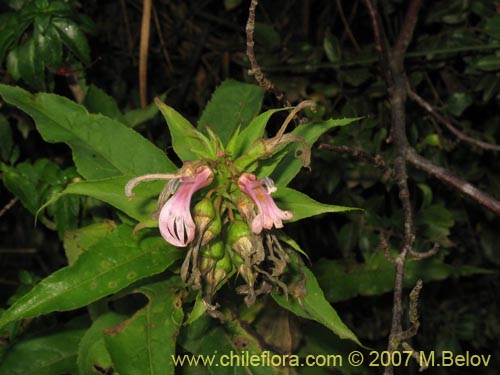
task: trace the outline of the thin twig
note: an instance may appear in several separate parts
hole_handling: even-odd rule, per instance
[[[406,53],[408,47],[413,37],[413,35],[418,18],[418,15],[422,4],[422,0],[412,0],[407,11],[398,39],[392,51],[392,67],[397,69],[402,73],[404,69],[404,60]]]
[[[349,147],[347,146],[334,146],[327,144],[320,144],[317,149],[330,151],[341,154],[346,154],[368,163],[372,165],[376,168],[381,170],[384,174],[384,178],[394,178],[394,170],[386,164],[381,155],[377,154],[373,156],[369,153],[363,150]]]
[[[158,15],[156,9],[156,8],[153,3],[152,10],[152,12],[154,21],[158,36],[162,52],[164,58],[167,66],[167,73],[170,75],[171,72],[173,72],[173,66],[171,62],[167,47],[164,39],[162,30]]]
[[[133,38],[132,36],[130,24],[125,0],[120,0],[120,4],[123,17],[125,25],[126,31],[128,48],[130,56],[132,57],[132,61],[135,66],[136,62],[136,58],[133,52]]]
[[[247,48],[246,53],[250,63],[251,68],[248,72],[249,75],[253,75],[260,86],[264,88],[267,91],[271,91],[279,101],[284,100],[284,94],[277,88],[273,84],[270,80],[265,77],[256,59],[254,49],[255,14],[256,8],[258,4],[258,0],[251,0],[249,8],[249,14],[246,26]],[[290,103],[286,101],[285,105],[290,107]]]
[[[434,164],[427,159],[418,154],[412,147],[407,150],[406,157],[407,161],[417,168],[436,178],[441,182],[453,188],[472,199],[472,200],[496,214],[500,216],[500,201],[497,200],[471,184],[461,179],[449,171],[449,170]]]
[[[388,60],[388,54],[382,34],[382,28],[380,24],[379,19],[378,13],[374,5],[371,0],[364,0],[366,6],[369,12],[372,23],[373,32],[374,32],[375,47],[379,56],[379,61],[382,72],[384,79],[389,87],[391,81]]]
[[[17,203],[19,199],[17,197],[13,197],[0,211],[0,217],[1,217]]]
[[[344,26],[345,32],[351,42],[355,48],[358,53],[361,49],[354,36],[349,25],[349,23],[345,16],[341,2],[341,0],[336,0],[336,4],[338,9],[341,20]]]
[[[453,126],[451,122],[447,118],[441,114],[429,103],[410,88],[408,88],[408,96],[412,99],[419,105],[427,111],[436,121],[442,124],[461,141],[463,141],[484,150],[495,151],[500,151],[500,145],[497,145],[486,142],[481,141],[467,135]]]
[[[151,19],[152,0],[143,0],[142,18],[141,29],[140,41],[139,64],[139,77],[140,95],[141,107],[144,108],[147,106],[147,66],[148,58],[149,42]]]

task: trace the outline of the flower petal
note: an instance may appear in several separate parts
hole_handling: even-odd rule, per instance
[[[243,173],[238,180],[238,185],[241,191],[242,191],[251,197],[258,209],[258,213],[252,221],[251,228],[254,233],[259,234],[264,229],[271,229],[273,225],[277,228],[282,228],[283,224],[282,220],[290,220],[294,215],[289,211],[280,210],[270,195],[268,190],[275,191],[275,189],[269,189],[270,183],[265,179],[266,187],[264,187],[263,181],[258,180],[256,176],[250,173]]]

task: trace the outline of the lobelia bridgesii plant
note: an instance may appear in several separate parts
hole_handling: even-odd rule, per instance
[[[216,310],[217,306],[212,304],[212,297],[219,286],[227,280],[235,269],[247,284],[235,288],[237,292],[245,295],[246,306],[253,306],[257,295],[270,293],[277,286],[286,296],[289,287],[279,278],[286,272],[286,266],[290,261],[290,246],[279,239],[276,230],[283,227],[283,221],[293,219],[293,212],[279,209],[271,194],[278,190],[271,178],[267,176],[260,178],[250,171],[257,169],[259,161],[270,158],[282,150],[287,143],[300,142],[303,166],[309,167],[310,150],[302,136],[285,133],[287,126],[299,110],[308,107],[314,107],[314,101],[305,101],[292,110],[275,137],[257,139],[249,149],[241,154],[224,148],[220,139],[211,129],[207,129],[210,139],[194,128],[190,129],[190,136],[201,141],[213,153],[210,157],[205,150],[199,153],[199,160],[185,160],[181,168],[174,174],[148,174],[131,179],[125,187],[125,195],[130,198],[134,197],[133,188],[143,181],[168,180],[160,196],[156,215],[160,232],[165,241],[176,247],[189,247],[181,269],[181,278],[195,290],[203,290],[203,303],[211,315],[223,319],[222,314]],[[172,110],[157,100],[157,104],[170,122],[173,122]],[[243,149],[245,145],[238,144],[240,133],[236,133],[228,148]],[[299,291],[296,287],[295,294],[298,298],[306,294],[305,288]],[[200,190],[204,191],[196,200],[192,197]],[[193,218],[191,212],[193,206]]]
[[[353,208],[322,204],[287,186],[302,168],[310,165],[310,148],[324,132],[357,120],[350,118],[302,124],[287,133],[290,123],[298,111],[313,104],[307,101],[296,107],[270,110],[259,114],[263,92],[259,87],[227,80],[217,89],[202,115],[198,129],[174,110],[157,99],[156,104],[166,119],[172,140],[172,146],[182,163],[177,167],[161,150],[124,124],[102,115],[91,114],[84,107],[60,96],[42,93],[33,95],[21,88],[0,84],[0,94],[6,103],[16,106],[34,119],[38,131],[48,143],[64,142],[71,148],[78,177],[71,181],[38,210],[75,194],[90,197],[108,204],[116,209],[114,222],[96,222],[78,229],[62,232],[68,265],[42,280],[0,314],[0,330],[15,325],[19,320],[59,311],[68,311],[87,306],[89,311],[100,312],[86,332],[77,350],[79,366],[92,369],[97,362],[102,369],[111,366],[119,373],[130,373],[130,362],[143,373],[174,374],[174,366],[168,359],[178,346],[195,354],[211,354],[212,345],[232,345],[232,340],[243,335],[255,354],[264,350],[233,316],[233,303],[215,294],[226,284],[244,297],[247,305],[254,305],[252,309],[265,311],[268,299],[254,304],[259,295],[269,294],[278,305],[298,316],[318,322],[340,337],[360,344],[355,335],[343,322],[325,297],[313,273],[302,263],[300,246],[281,230],[288,223],[323,213],[349,211]],[[18,182],[25,178],[21,168],[2,165],[4,183],[27,207],[33,190]],[[122,317],[110,302],[139,292],[148,298],[148,304],[129,317]],[[285,109],[291,112],[273,137],[266,137],[265,128],[272,115]],[[108,357],[88,357],[97,330]],[[195,340],[196,332],[207,323],[218,338],[214,344],[211,335]],[[24,363],[13,353],[0,370],[13,374],[12,367]],[[227,323],[221,325],[201,318],[204,312]],[[185,320],[185,310],[191,311]],[[103,333],[102,326],[110,329]]]

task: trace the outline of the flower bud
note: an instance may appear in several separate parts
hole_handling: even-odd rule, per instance
[[[225,247],[223,242],[220,238],[208,244],[202,252],[203,256],[205,254],[209,257],[216,260],[220,260],[224,257],[225,253]]]
[[[222,229],[222,221],[221,217],[218,212],[217,214],[216,212],[215,216],[212,221],[211,221],[203,234],[201,244],[203,246],[209,243],[212,239],[220,234]]]
[[[232,261],[230,256],[229,253],[225,253],[223,257],[219,260],[217,262],[215,268],[217,270],[222,270],[227,273],[228,273],[232,271]]]
[[[209,287],[210,294],[213,294],[218,285],[227,277],[227,274],[231,272],[232,268],[232,261],[230,255],[226,252],[222,259],[218,260],[215,265],[213,269],[205,275],[205,278]]]
[[[213,204],[210,198],[205,197],[194,206],[193,213],[194,213],[193,218],[195,222],[197,228],[202,228],[200,229],[206,228],[209,223],[213,221],[216,215],[215,209]]]
[[[216,261],[216,260],[210,257],[207,257],[203,256],[200,260],[200,264],[199,269],[202,275],[205,275],[209,273],[214,268]]]
[[[228,231],[227,240],[233,250],[239,255],[243,258],[249,258],[255,251],[252,241],[253,234],[248,225],[244,222],[240,220],[235,220],[231,225]]]

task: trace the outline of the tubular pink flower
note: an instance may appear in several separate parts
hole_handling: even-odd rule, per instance
[[[188,244],[193,241],[195,234],[195,224],[191,215],[190,209],[191,199],[195,192],[211,183],[213,179],[213,171],[207,166],[199,166],[192,174],[179,177],[180,182],[176,190],[171,197],[165,204],[161,210],[159,218],[159,227],[162,237],[169,243],[178,247],[184,247]]]
[[[284,211],[279,209],[270,195],[269,191],[274,192],[275,188],[266,189],[264,186],[262,181],[258,180],[256,176],[250,173],[243,173],[238,180],[238,185],[239,189],[251,197],[258,209],[258,213],[253,220],[251,224],[251,231],[257,234],[261,233],[262,229],[271,229],[273,225],[277,228],[282,228],[283,226],[282,220],[290,220],[294,215],[289,211]]]

